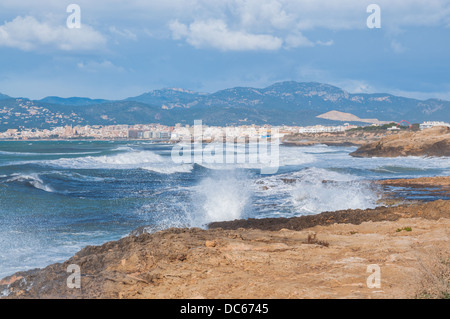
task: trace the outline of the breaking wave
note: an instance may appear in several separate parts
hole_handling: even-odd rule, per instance
[[[291,199],[294,206],[300,211],[307,213],[317,213],[325,211],[332,211],[348,209],[359,209],[376,208],[379,197],[378,194],[374,189],[371,183],[359,179],[354,176],[341,174],[323,169],[307,169],[298,174],[299,179],[292,191],[292,195]]]
[[[185,164],[183,165],[155,165],[142,167],[142,169],[150,171],[161,174],[166,174],[185,173],[189,173],[193,171],[194,165]]]
[[[8,155],[27,156],[52,156],[71,155],[80,155],[97,154],[101,151],[84,152],[61,153],[54,153],[30,152],[16,152],[4,151],[0,151],[1,156],[2,155]]]
[[[171,161],[170,157],[165,157],[151,151],[141,151],[129,150],[126,152],[113,155],[95,156],[90,156],[78,158],[64,158],[53,160],[41,161],[40,164],[54,166],[62,168],[81,169],[143,169],[162,174],[185,173],[191,172],[193,168],[193,165],[182,165],[174,163]],[[126,150],[129,148],[125,147],[120,150]]]
[[[245,172],[235,170],[231,172],[223,171],[213,172],[207,177],[200,181],[198,185],[194,186],[194,192],[192,195],[193,211],[190,217],[192,225],[200,227],[210,222],[219,221],[231,220],[243,218],[250,212],[251,208],[252,189],[248,186],[251,182]]]
[[[339,173],[329,169],[315,168],[307,168],[296,172],[259,179],[254,185],[264,202],[264,198],[270,197],[270,203],[279,205],[279,210],[287,209],[286,216],[309,214],[314,214],[326,211],[332,211],[350,209],[364,209],[376,207],[379,199],[379,192],[373,184],[354,175]]]
[[[48,192],[54,192],[54,189],[48,185],[44,183],[40,177],[36,174],[18,174],[14,173],[16,174],[11,174],[10,178],[5,181],[7,183],[15,182],[20,183]]]

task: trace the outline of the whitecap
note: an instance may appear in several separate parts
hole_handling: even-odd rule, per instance
[[[188,173],[192,172],[193,168],[193,165],[186,164],[180,165],[172,164],[174,165],[155,165],[142,167],[142,169],[154,172],[161,174],[165,174],[184,173]]]
[[[38,175],[39,174],[23,174],[15,173],[10,175],[11,179],[10,177],[6,182],[19,182],[26,183],[38,189],[48,192],[54,192],[54,189],[48,185],[46,185]]]
[[[53,153],[27,152],[16,152],[4,151],[0,151],[0,154],[7,155],[29,156],[53,156],[72,155],[80,155],[97,154],[101,152],[99,151],[83,152],[79,152],[59,153]]]
[[[40,164],[60,167],[64,168],[83,169],[124,169],[141,168],[154,163],[162,163],[166,161],[163,157],[151,151],[128,151],[130,152],[121,153],[113,155],[91,156],[76,158],[64,158],[53,160],[39,161]]]
[[[256,180],[253,186],[261,199],[259,204],[261,205],[277,203],[279,209],[288,211],[287,215],[291,216],[293,215],[314,214],[326,211],[332,211],[348,209],[362,209],[373,208],[378,205],[379,193],[373,184],[359,176],[341,173],[329,169],[317,168],[313,167],[290,173],[273,176],[265,177]],[[265,203],[265,198],[270,198],[270,202]]]
[[[227,172],[213,172],[207,177],[200,181],[199,184],[193,187],[192,200],[192,211],[189,216],[192,226],[201,227],[211,222],[218,221],[232,220],[237,219],[244,218],[251,208],[252,189],[249,186],[249,181],[248,177],[245,173],[237,171]]]

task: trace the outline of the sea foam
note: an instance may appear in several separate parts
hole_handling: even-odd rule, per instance
[[[162,156],[152,151],[141,151],[131,150],[127,147],[122,149],[127,151],[119,154],[98,156],[91,156],[75,158],[64,158],[53,160],[41,161],[40,164],[63,168],[80,169],[143,169],[163,174],[184,173],[190,172],[193,168],[193,165],[182,165],[173,163],[169,157]]]
[[[232,220],[237,219],[244,218],[251,208],[251,203],[252,191],[249,185],[250,181],[245,172],[235,170],[233,171],[214,171],[208,176],[203,179],[194,187],[194,191],[192,195],[193,207],[194,210],[190,217],[193,226],[201,226],[211,222],[218,221]]]
[[[10,178],[5,181],[7,183],[13,182],[17,182],[26,183],[26,184],[41,190],[48,192],[54,192],[54,189],[48,185],[44,183],[38,174],[23,174],[13,173],[15,174],[11,174]]]

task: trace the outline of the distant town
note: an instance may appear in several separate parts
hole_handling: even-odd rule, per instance
[[[135,139],[156,140],[172,142],[195,139],[195,125],[187,125],[177,124],[174,126],[167,126],[159,124],[139,124],[137,125],[96,125],[74,126],[69,125],[47,129],[35,129],[31,128],[9,129],[0,133],[0,139],[7,140],[72,139],[94,139],[98,140],[127,139]],[[302,127],[298,126],[243,125],[239,126],[225,127],[201,125],[202,139],[206,141],[223,141],[224,136],[239,138],[258,138],[275,137],[280,138],[286,135],[300,133],[300,134],[344,132],[348,130],[360,128],[362,126],[352,125],[347,123],[337,126],[329,126],[319,125]],[[450,127],[449,123],[434,121],[429,121],[419,125],[420,129],[428,128],[438,126]],[[399,125],[394,124],[386,128],[388,130],[400,130]],[[271,136],[273,131],[276,131],[278,136]],[[369,127],[375,127],[380,125],[373,124]]]

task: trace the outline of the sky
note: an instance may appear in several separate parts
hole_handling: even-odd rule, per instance
[[[11,96],[38,99],[49,96],[121,99],[157,89],[175,87],[202,92],[213,92],[231,87],[244,86],[262,88],[279,81],[320,82],[335,85],[353,93],[371,93],[380,92],[422,99],[433,98],[450,99],[450,0],[218,0],[68,0],[0,0],[0,92]],[[72,4],[77,4],[80,10],[79,19],[73,19],[74,11],[66,9]],[[368,10],[370,3],[379,7],[379,17],[376,11]],[[367,21],[379,23],[378,27],[370,28]],[[78,21],[80,27],[73,28],[73,23]]]

